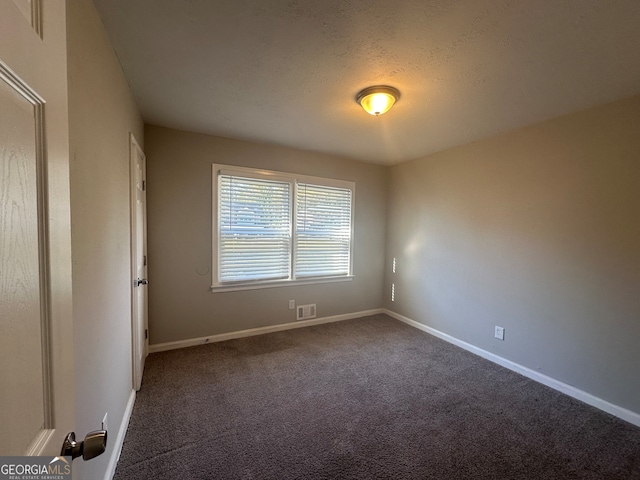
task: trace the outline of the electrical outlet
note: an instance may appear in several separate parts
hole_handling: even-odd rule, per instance
[[[288,306],[289,310],[291,310],[295,309],[295,300],[289,300]]]
[[[102,421],[101,430],[109,431],[108,430],[108,413],[109,412],[105,413]]]
[[[495,338],[499,339],[500,340],[504,340],[504,327],[496,326],[495,327],[495,335],[494,333]]]

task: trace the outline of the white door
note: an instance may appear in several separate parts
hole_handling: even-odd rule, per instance
[[[146,204],[146,158],[134,136],[130,133],[131,203],[131,223],[132,275],[133,279],[132,286],[133,374],[134,389],[139,390],[141,386],[144,365],[148,350],[148,298]]]
[[[0,0],[0,455],[59,455],[65,435],[74,428],[74,398],[69,171],[69,146],[67,108],[65,5],[58,0]]]

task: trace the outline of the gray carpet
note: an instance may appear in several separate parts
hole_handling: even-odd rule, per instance
[[[154,354],[148,358],[142,388],[138,395],[114,480],[211,479],[537,479],[640,479],[640,429],[483,359],[383,315]]]

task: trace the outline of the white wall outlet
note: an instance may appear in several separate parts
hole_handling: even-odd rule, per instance
[[[102,422],[101,429],[107,431],[108,431],[108,413],[107,411],[104,415]]]
[[[496,326],[495,327],[495,335],[494,333],[495,338],[499,339],[500,340],[504,340],[504,327]]]
[[[289,300],[288,305],[289,310],[291,310],[295,309],[295,300]]]

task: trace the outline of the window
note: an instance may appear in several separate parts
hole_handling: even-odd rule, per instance
[[[351,182],[213,164],[213,278],[212,289],[216,291],[246,288],[259,288],[290,283],[331,281],[351,279],[352,273],[352,219],[355,184]]]

